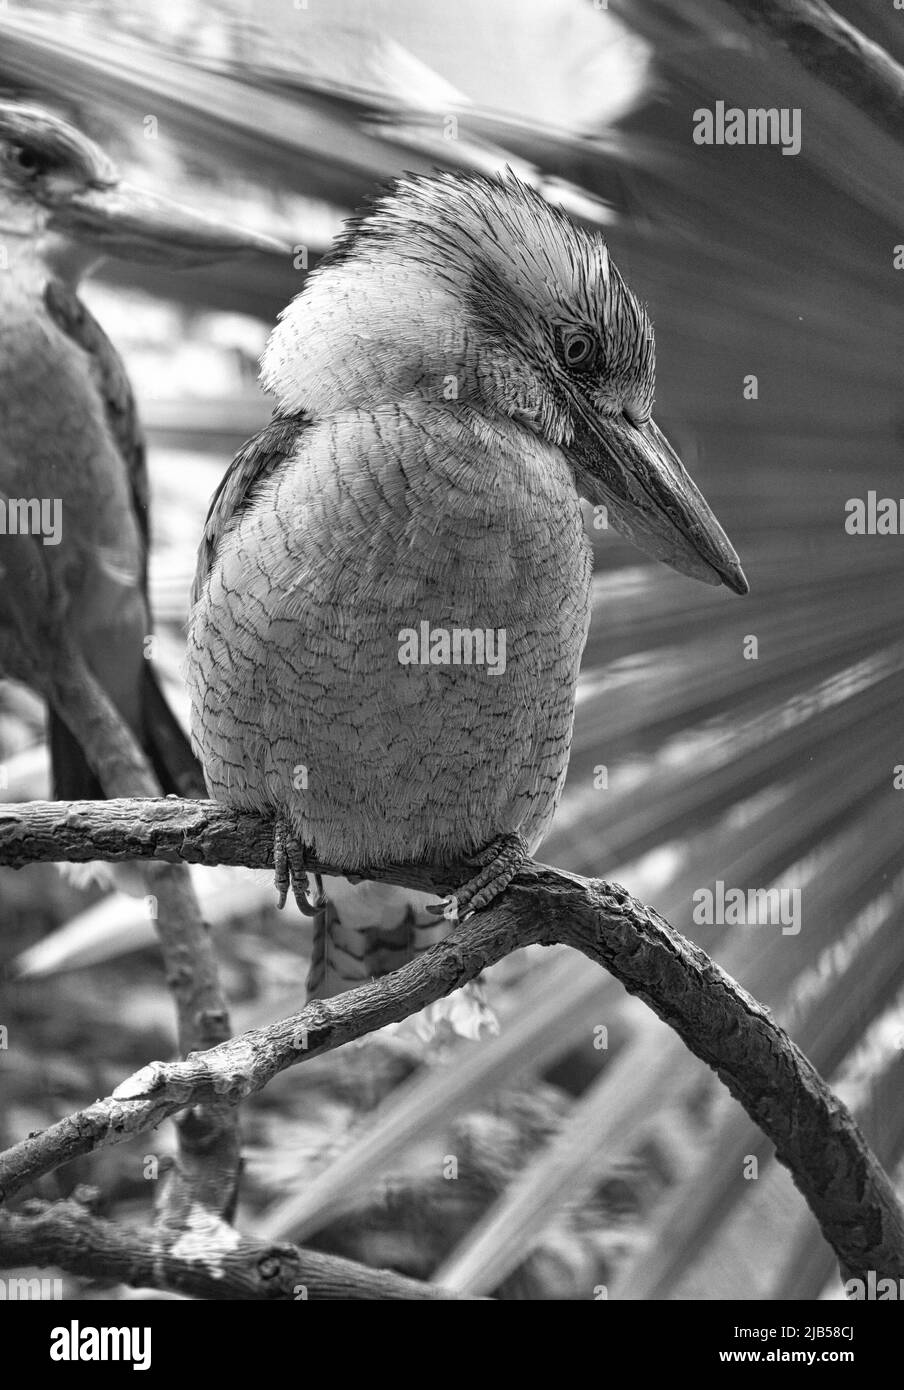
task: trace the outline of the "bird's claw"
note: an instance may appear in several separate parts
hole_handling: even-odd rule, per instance
[[[468,858],[464,863],[478,868],[479,872],[459,888],[454,895],[449,895],[436,904],[429,905],[426,910],[451,921],[466,921],[479,911],[488,906],[505,891],[509,884],[530,857],[527,845],[520,833],[513,832],[498,837],[482,850]]]
[[[457,895],[448,895],[435,904],[429,904],[425,905],[425,911],[436,916],[443,916],[447,921],[455,922],[459,921],[459,903]],[[467,916],[472,915],[468,912]]]
[[[290,885],[297,905],[303,915],[314,917],[322,910],[326,902],[321,876],[314,872],[316,892],[313,901],[308,894],[308,872],[305,848],[292,833],[283,814],[277,814],[274,826],[274,847],[273,851],[277,905],[280,910],[285,906]]]

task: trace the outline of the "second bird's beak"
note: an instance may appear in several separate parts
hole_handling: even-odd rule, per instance
[[[256,252],[286,254],[289,248],[276,239],[210,218],[167,198],[140,189],[122,182],[76,190],[53,204],[47,229],[89,245],[100,255],[186,268]]]
[[[669,443],[652,420],[637,426],[623,416],[616,419],[596,417],[582,403],[577,409],[575,439],[569,451],[576,469],[579,492],[592,504],[605,504],[612,526],[642,550],[681,572],[711,584],[723,583],[737,594],[747,594],[749,587],[736,552],[711,509]]]

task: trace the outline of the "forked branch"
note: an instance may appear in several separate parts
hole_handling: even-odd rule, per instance
[[[533,943],[570,945],[606,968],[675,1030],[691,1050],[712,1068],[776,1147],[838,1257],[846,1277],[904,1277],[904,1217],[888,1178],[848,1111],[770,1014],[698,948],[616,883],[577,877],[537,863],[523,870],[495,906],[459,926],[445,941],[389,976],[329,1000],[315,1002],[276,1024],[249,1032],[176,1063],[154,1062],[123,1082],[111,1096],[63,1120],[0,1156],[0,1198],[7,1198],[40,1175],[79,1155],[150,1129],[189,1105],[218,1100],[234,1104],[267,1084],[278,1072],[406,1017],[456,989],[517,948]],[[0,863],[64,860],[151,858],[262,867],[272,858],[272,825],[263,818],[230,812],[212,802],[162,800],[8,806],[0,814]],[[447,893],[468,875],[421,865],[398,865],[368,872],[368,877]],[[323,874],[342,872],[333,865],[316,864]]]

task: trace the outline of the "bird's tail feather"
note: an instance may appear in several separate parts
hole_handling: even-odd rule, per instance
[[[306,983],[308,999],[327,998],[351,989],[371,979],[382,977],[413,959],[448,934],[451,925],[443,919],[419,922],[413,909],[408,908],[398,926],[344,926],[333,902],[328,899],[323,909],[314,917],[311,963]]]
[[[334,904],[329,898],[314,920],[311,963],[307,981],[308,999],[328,998],[399,969],[448,935],[454,924],[434,916],[426,923],[409,903],[399,924],[367,926],[344,924]],[[422,1047],[464,1038],[475,1040],[497,1035],[500,1026],[486,997],[481,978],[468,983],[399,1024],[390,1025],[391,1030]]]

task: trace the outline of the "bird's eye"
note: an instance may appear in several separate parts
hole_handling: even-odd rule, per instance
[[[562,358],[568,369],[585,371],[592,367],[596,359],[598,345],[596,340],[590,333],[580,330],[568,330],[562,334],[560,342]]]
[[[19,172],[32,175],[39,173],[44,166],[39,154],[26,146],[10,146],[5,152],[5,160]]]

